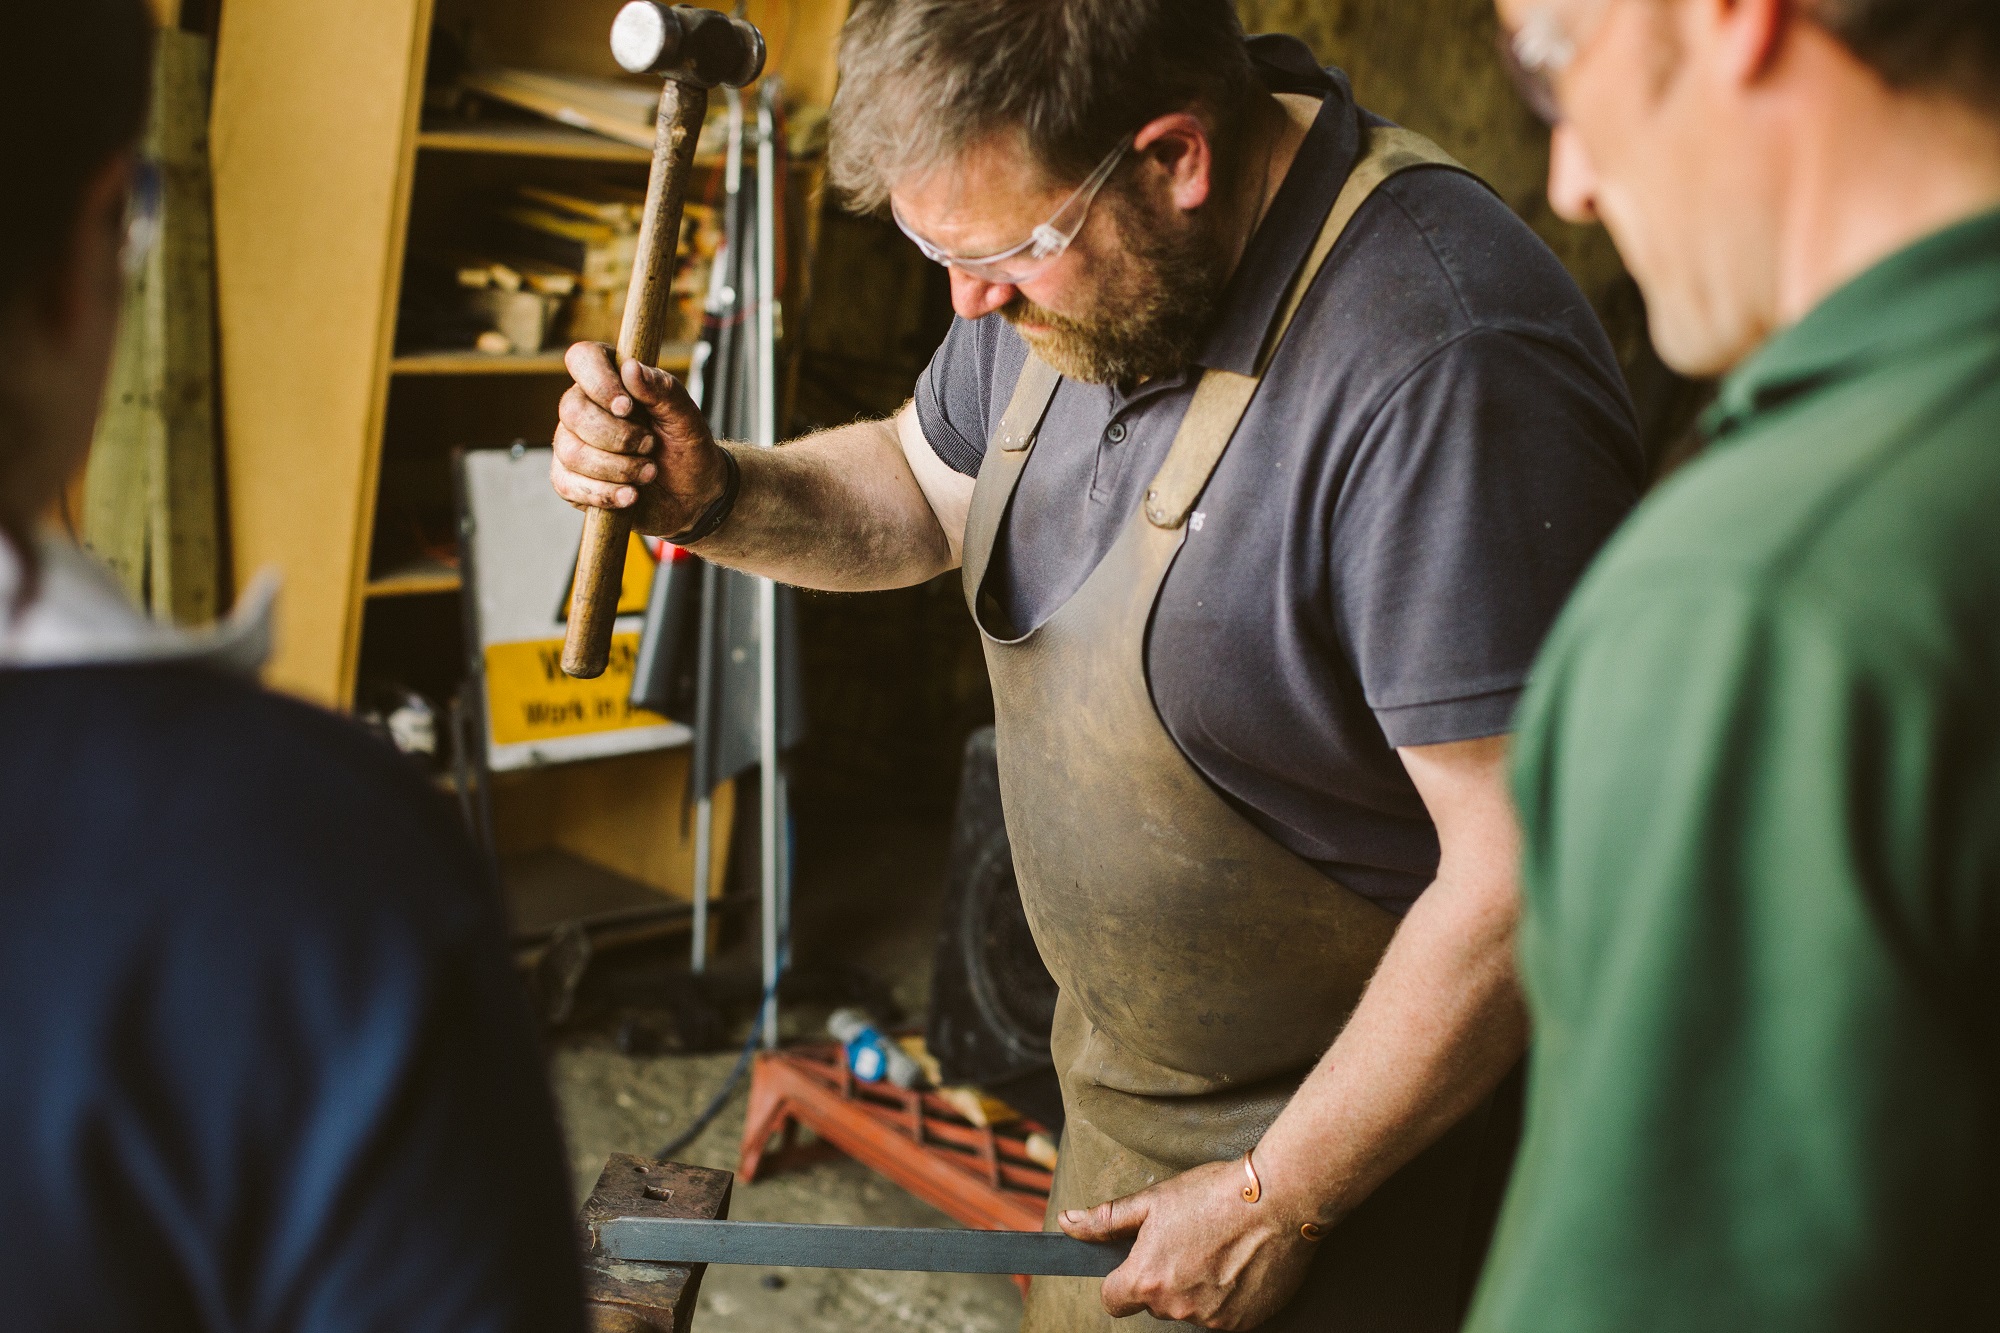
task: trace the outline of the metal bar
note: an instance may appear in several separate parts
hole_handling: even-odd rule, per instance
[[[513,934],[509,937],[513,945],[527,947],[551,938],[556,931],[567,925],[577,925],[588,931],[690,918],[694,913],[693,903],[666,902],[656,905],[646,905],[607,911],[570,919],[547,928]],[[709,904],[712,910],[733,909],[747,904],[753,897],[748,894],[720,896]]]
[[[690,947],[690,971],[697,976],[705,974],[708,943],[708,898],[713,860],[713,796],[718,727],[716,643],[721,586],[719,570],[704,561],[701,572],[696,695],[696,737],[689,779],[698,785],[694,846],[693,919]],[[727,433],[730,398],[730,333],[740,296],[729,279],[737,246],[737,196],[741,182],[743,122],[741,96],[735,88],[725,88],[727,111],[724,251],[711,267],[705,305],[709,335],[697,346],[688,381],[688,391],[718,437]]]
[[[760,782],[763,982],[762,1043],[769,1050],[778,1044],[777,982],[780,965],[779,906],[781,865],[779,845],[782,838],[778,747],[776,586],[771,579],[758,580]],[[756,289],[755,445],[772,448],[776,445],[775,392],[774,248],[773,209],[774,199],[773,118],[770,100],[773,81],[766,79],[757,114]]]
[[[692,975],[703,975],[706,966],[713,816],[713,798],[704,792],[697,802],[695,814],[692,913],[692,934],[690,968]]]
[[[760,1266],[1103,1277],[1119,1266],[1130,1252],[1130,1243],[1093,1243],[1073,1239],[1061,1233],[902,1228],[623,1217],[598,1224],[597,1233],[603,1254],[626,1262],[739,1264]]]
[[[779,799],[778,804],[780,832],[779,840],[778,913],[780,953],[779,964],[780,972],[790,968],[794,946],[791,928],[794,883],[793,866],[793,820],[790,800],[788,766],[781,761],[778,768]]]

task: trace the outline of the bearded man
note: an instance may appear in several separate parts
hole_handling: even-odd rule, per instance
[[[1500,772],[1506,729],[1533,653],[1579,572],[1637,495],[1643,469],[1620,372],[1589,307],[1554,258],[1494,196],[1430,145],[1357,108],[1346,81],[1288,38],[1245,39],[1227,0],[865,0],[846,27],[832,144],[834,181],[859,208],[882,208],[950,275],[957,320],[902,413],[765,451],[719,447],[677,383],[592,344],[571,349],[552,479],[572,503],[619,508],[712,560],[808,587],[857,590],[912,584],[959,565],[994,683],[1003,796],[1027,917],[1062,994],[1052,1036],[1067,1117],[1049,1222],[1086,1238],[1137,1234],[1130,1260],[1105,1282],[1038,1278],[1028,1304],[1030,1330],[1095,1329],[1134,1312],[1227,1328],[1455,1329],[1513,1148],[1505,1080],[1525,1043],[1512,962],[1516,835]]]
[[[1652,495],[1590,573],[1551,641],[1521,714],[1517,784],[1526,840],[1524,969],[1537,1037],[1523,1157],[1472,1327],[1480,1333],[1950,1329],[1992,1326],[2000,1010],[2000,270],[2000,5],[1986,0],[1500,0],[1527,93],[1555,127],[1549,197],[1572,220],[1603,219],[1646,296],[1657,349],[1678,370],[1726,377],[1706,422],[1708,452]]]

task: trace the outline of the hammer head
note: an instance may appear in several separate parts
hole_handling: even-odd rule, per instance
[[[765,61],[765,43],[756,26],[714,10],[688,5],[670,6],[657,0],[631,0],[617,14],[611,33],[612,54],[621,67],[632,73],[651,73],[704,88],[720,85],[742,86],[759,77]]]

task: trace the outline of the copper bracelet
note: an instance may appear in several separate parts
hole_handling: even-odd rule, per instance
[[[1261,1182],[1256,1172],[1252,1156],[1254,1149],[1246,1152],[1242,1162],[1248,1182],[1241,1190],[1241,1196],[1246,1203],[1254,1204],[1260,1202],[1262,1195]],[[1300,1227],[1300,1237],[1309,1242],[1317,1242],[1323,1239],[1326,1230],[1318,1222],[1306,1221]]]

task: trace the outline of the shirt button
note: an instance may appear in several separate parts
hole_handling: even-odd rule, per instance
[[[1128,434],[1128,427],[1123,421],[1113,423],[1106,432],[1106,438],[1108,442],[1114,445],[1124,442]]]

